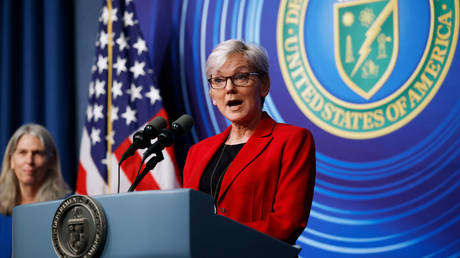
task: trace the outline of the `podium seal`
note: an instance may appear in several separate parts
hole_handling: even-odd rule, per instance
[[[52,242],[54,250],[59,257],[96,257],[101,253],[105,243],[107,226],[104,212],[102,208],[96,200],[88,196],[78,195],[74,195],[64,200],[57,209],[52,222]]]

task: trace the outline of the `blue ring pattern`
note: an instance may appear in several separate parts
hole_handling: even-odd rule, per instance
[[[460,170],[455,170],[446,176],[441,173],[460,157],[460,139],[456,138],[460,129],[460,101],[441,124],[428,136],[410,149],[385,159],[369,162],[352,162],[333,158],[321,152],[317,152],[317,162],[318,174],[314,200],[310,216],[309,226],[298,240],[303,248],[301,255],[322,255],[333,254],[337,256],[362,254],[389,255],[393,251],[404,250],[411,255],[421,255],[418,245],[428,240],[439,239],[441,234],[454,226],[458,227],[460,218],[460,204],[452,202],[452,198],[460,188]],[[185,78],[185,59],[191,55],[195,69],[193,76],[193,86],[182,81],[183,93],[187,110],[191,110],[190,97],[187,88],[194,88],[198,103],[202,103],[204,95],[206,105],[199,105],[200,118],[206,129],[200,135],[202,139],[220,132],[230,123],[217,114],[207,95],[205,71],[205,59],[208,52],[220,42],[229,38],[239,38],[249,42],[260,43],[262,15],[264,1],[248,0],[237,0],[233,2],[226,0],[217,0],[210,4],[208,0],[196,2],[194,9],[185,0],[182,6],[180,43],[181,57],[181,76]],[[429,256],[459,255],[458,239],[436,250],[432,248]],[[286,122],[269,94],[265,102],[264,109],[279,122]],[[193,47],[190,54],[185,48],[185,27],[187,19],[194,22],[190,29],[193,33]],[[432,213],[437,216],[428,216],[423,221],[407,226],[417,216]],[[207,40],[207,28],[211,28],[212,36]],[[381,207],[375,207],[372,202],[382,202]],[[440,206],[450,208],[439,211]],[[400,200],[400,196],[409,196]],[[198,134],[193,138],[198,140]],[[436,185],[430,185],[434,180]]]

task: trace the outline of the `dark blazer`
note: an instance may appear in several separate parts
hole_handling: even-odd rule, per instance
[[[289,243],[293,244],[307,225],[312,200],[315,181],[316,167],[314,142],[311,133],[306,129],[290,125],[277,123],[264,112],[262,119],[253,134],[232,162],[224,175],[217,202],[217,213],[223,215],[257,230]],[[191,147],[188,153],[183,175],[183,187],[198,190],[200,179],[206,167],[217,150],[226,140],[231,128],[230,126],[222,133],[204,140]]]

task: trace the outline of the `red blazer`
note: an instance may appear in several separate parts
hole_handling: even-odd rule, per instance
[[[310,132],[306,129],[290,125],[277,123],[265,113],[263,117],[253,134],[232,162],[224,175],[217,202],[217,213],[223,215],[257,230],[289,243],[293,244],[307,225],[314,189],[316,169],[314,141]],[[188,153],[183,175],[183,187],[198,190],[200,179],[206,167],[218,149],[226,140],[231,128],[231,125],[222,133],[204,140],[191,147]]]

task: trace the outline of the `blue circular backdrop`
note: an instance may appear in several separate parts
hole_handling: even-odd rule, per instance
[[[458,255],[460,251],[460,107],[458,81],[458,74],[460,70],[459,51],[452,61],[450,70],[435,97],[419,115],[400,129],[381,137],[364,140],[353,140],[335,136],[324,131],[307,118],[299,109],[288,92],[278,63],[277,32],[277,19],[280,6],[283,2],[275,1],[237,0],[233,1],[221,0],[185,0],[176,5],[174,18],[177,22],[177,49],[179,60],[177,64],[181,95],[186,112],[193,115],[198,122],[192,133],[195,141],[211,136],[224,130],[229,124],[212,104],[208,94],[208,87],[204,73],[206,57],[219,42],[233,38],[261,44],[267,49],[270,59],[271,90],[264,108],[275,120],[308,128],[314,135],[317,148],[317,174],[314,200],[307,228],[297,241],[302,247],[301,257],[360,256],[366,257],[411,256],[441,256]],[[324,88],[338,98],[353,103],[371,103],[387,97],[408,80],[420,60],[428,38],[432,6],[428,0],[398,0],[399,24],[399,51],[395,68],[384,87],[369,100],[364,100],[349,90],[338,74],[334,57],[333,18],[333,4],[344,1],[324,0],[310,0],[307,5],[305,21],[305,41],[307,56],[314,73]],[[458,1],[445,1],[450,6],[454,6],[452,22],[458,34]]]

